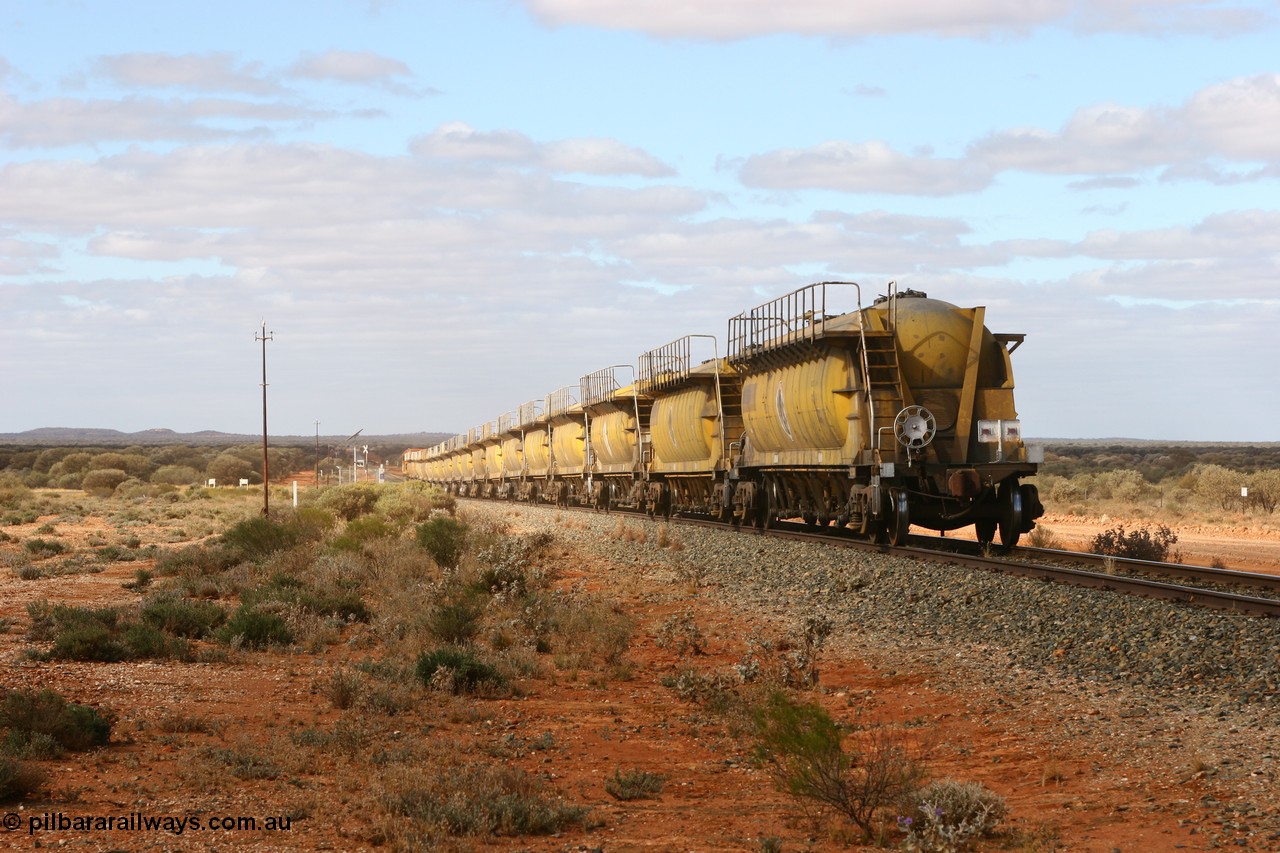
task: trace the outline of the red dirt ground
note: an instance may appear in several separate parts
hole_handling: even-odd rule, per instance
[[[290,746],[289,734],[310,728],[331,730],[342,718],[315,686],[340,663],[365,658],[358,624],[339,643],[314,652],[235,652],[227,663],[49,663],[26,658],[27,603],[40,599],[94,606],[135,603],[138,594],[123,588],[141,564],[113,563],[102,572],[23,581],[8,571],[0,576],[0,616],[10,628],[0,636],[0,687],[51,687],[73,700],[112,710],[118,718],[110,747],[42,763],[49,779],[38,795],[0,810],[19,816],[20,830],[0,833],[0,845],[16,849],[59,846],[90,850],[312,849],[358,850],[386,843],[386,825],[377,802],[382,780],[337,749],[306,751]],[[680,700],[660,680],[687,665],[707,672],[739,662],[752,629],[777,637],[786,629],[773,614],[726,609],[714,587],[692,588],[642,564],[608,565],[588,553],[566,553],[560,585],[579,583],[616,601],[640,626],[629,652],[630,679],[561,671],[519,683],[515,697],[497,699],[453,699],[429,695],[373,735],[364,749],[390,749],[408,741],[488,757],[540,774],[569,801],[591,806],[592,824],[551,837],[462,839],[461,848],[508,850],[761,850],[773,838],[786,850],[860,850],[846,824],[831,816],[819,820],[776,787],[722,718]],[[1170,753],[1163,740],[1196,744],[1196,720],[1177,724],[1136,714],[1124,690],[1096,690],[1091,697],[1045,676],[1028,675],[1019,691],[976,677],[960,688],[951,669],[970,665],[951,650],[910,652],[833,642],[820,657],[821,689],[811,695],[841,720],[871,720],[902,728],[924,756],[932,775],[981,782],[1006,797],[1011,813],[1003,835],[980,843],[978,850],[1160,851],[1213,849],[1221,818],[1201,804],[1207,794],[1227,803],[1240,794],[1233,780],[1214,773],[1212,756],[1191,749]],[[133,814],[292,817],[289,832],[28,832],[31,819]],[[208,753],[247,744],[271,744],[290,771],[277,779],[239,780],[209,760]],[[620,802],[607,795],[602,782],[620,768],[650,770],[668,777],[658,798]],[[691,613],[707,641],[706,655],[680,657],[656,643],[658,629],[672,614]],[[183,717],[211,722],[210,731],[165,733],[165,721]],[[1256,839],[1235,849],[1264,850],[1278,842]],[[1070,524],[1056,519],[1048,524],[1066,535]],[[33,531],[8,528],[20,540]]]

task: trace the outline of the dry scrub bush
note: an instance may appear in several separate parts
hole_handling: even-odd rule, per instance
[[[1038,524],[1028,535],[1028,543],[1031,547],[1058,550],[1062,548],[1062,544],[1057,538],[1053,530],[1042,524]]]
[[[706,642],[690,611],[669,617],[662,623],[655,635],[655,643],[660,648],[669,649],[680,657],[695,655],[702,655],[706,653]]]
[[[612,777],[605,780],[604,786],[607,793],[620,801],[629,801],[637,799],[654,798],[663,790],[666,780],[665,776],[638,769],[623,771],[618,767]]]
[[[1128,532],[1120,525],[1095,536],[1090,545],[1090,551],[1095,554],[1113,557],[1162,562],[1169,561],[1180,562],[1182,553],[1171,548],[1178,540],[1177,534],[1164,525],[1158,526],[1154,534],[1145,525]]]
[[[928,784],[910,795],[907,813],[898,817],[898,827],[907,834],[902,846],[906,850],[921,853],[956,853],[971,849],[975,840],[992,834],[1008,812],[1004,799],[978,783],[945,779]]]
[[[778,786],[796,798],[835,810],[859,828],[866,841],[885,838],[884,814],[896,808],[901,809],[924,780],[924,768],[912,757],[902,736],[885,727],[858,728],[847,741],[841,728],[819,704],[798,704],[779,691],[755,711],[757,756],[765,763]]]
[[[4,756],[0,756],[0,803],[14,802],[37,790],[46,779],[46,775],[39,767]]]
[[[388,827],[395,841],[409,849],[428,849],[447,837],[490,835],[508,836],[547,835],[584,822],[590,809],[565,802],[562,798],[548,793],[542,782],[519,768],[473,763],[449,768],[405,768],[390,775],[378,803],[391,819]]]

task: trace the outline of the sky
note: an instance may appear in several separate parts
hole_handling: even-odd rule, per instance
[[[608,365],[635,365],[639,354],[691,333],[724,338],[728,317],[818,280],[858,281],[864,305],[894,282],[966,308],[984,304],[990,330],[1028,335],[1013,357],[1017,406],[1027,437],[1280,441],[1280,2],[1188,0],[915,0],[221,0],[218,4],[100,0],[4,0],[0,5],[0,433],[50,426],[260,432],[265,348],[270,433],[284,435],[465,431]]]

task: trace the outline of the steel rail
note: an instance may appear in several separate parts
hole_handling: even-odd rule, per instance
[[[1150,575],[1155,574],[1184,579],[1253,588],[1280,593],[1280,575],[1177,563],[1168,563],[1063,550],[1019,546],[1011,550],[1000,550],[1004,555],[1028,555],[1035,558],[1067,560],[1078,564],[1107,566],[1111,569],[1121,569]],[[971,554],[981,547],[978,543],[968,540],[912,534],[912,539],[918,543],[927,543],[925,547],[938,549],[958,547]]]
[[[1280,617],[1280,599],[1261,598],[1223,591],[1163,582],[1150,579],[1005,559],[911,545],[897,547],[830,533],[806,530],[804,525],[783,522],[781,526],[768,529],[734,528],[716,520],[673,516],[671,522],[692,526],[704,526],[728,531],[737,530],[744,535],[763,535],[904,557],[946,565],[956,565],[1075,586],[1122,593],[1250,616]],[[648,517],[644,512],[614,508],[613,512],[620,515]],[[1231,577],[1233,573],[1227,570],[1215,570],[1219,576]],[[599,512],[589,507],[570,507],[575,510]],[[1057,552],[1073,558],[1077,552]],[[1167,569],[1169,564],[1148,564]],[[964,540],[941,540],[951,544]],[[1200,567],[1179,566],[1194,571]],[[1252,577],[1256,573],[1240,573]]]

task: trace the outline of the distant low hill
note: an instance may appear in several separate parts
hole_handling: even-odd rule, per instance
[[[233,445],[261,442],[261,434],[235,434],[208,430],[185,433],[163,428],[156,428],[133,432],[124,432],[113,429],[46,427],[15,433],[0,433],[0,445],[42,446],[142,446],[175,444],[180,445]],[[411,447],[430,447],[450,437],[453,433],[422,432],[418,433],[382,435],[360,435],[361,443],[396,444]],[[312,444],[316,441],[316,435],[269,435],[268,443],[294,445]],[[348,436],[319,435],[319,443],[327,445],[346,443]]]

